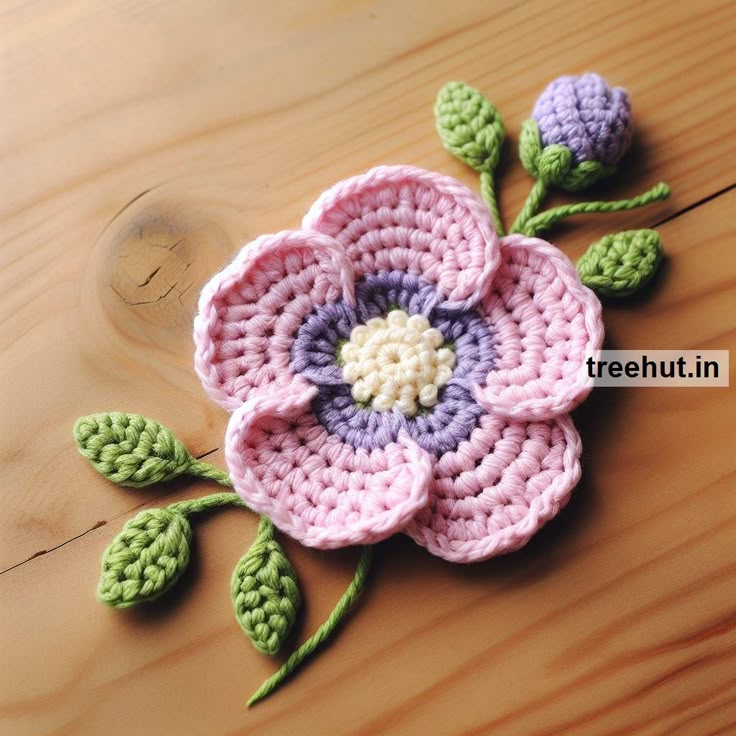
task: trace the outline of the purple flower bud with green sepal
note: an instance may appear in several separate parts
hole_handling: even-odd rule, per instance
[[[662,182],[640,196],[615,202],[589,202],[562,206],[539,213],[540,207],[550,187],[555,186],[570,192],[582,191],[600,179],[612,174],[630,146],[632,139],[631,106],[627,92],[619,87],[611,87],[599,74],[587,73],[579,76],[563,75],[548,84],[536,102],[531,117],[522,124],[519,139],[519,155],[522,165],[536,181],[510,231],[533,236],[570,215],[597,212],[612,212],[636,208],[669,197],[669,187]]]
[[[581,76],[561,76],[547,86],[535,104],[532,116],[523,123],[520,138],[520,158],[525,168],[538,182],[537,198],[548,185],[558,186],[568,191],[580,191],[614,172],[617,164],[630,146],[632,136],[631,109],[627,93],[621,88],[612,88],[598,74],[588,73]]]
[[[607,166],[614,166],[621,160],[631,144],[632,134],[631,107],[627,91],[620,87],[612,87],[600,76],[594,73],[587,73],[580,76],[561,76],[550,83],[542,93],[535,104],[532,116],[537,124],[543,146],[556,144],[563,145],[571,151],[575,165],[586,161],[596,161]]]

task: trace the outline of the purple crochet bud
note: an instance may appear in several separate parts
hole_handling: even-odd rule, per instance
[[[570,149],[575,165],[587,161],[596,161],[608,167],[617,164],[629,148],[632,136],[631,110],[628,94],[623,88],[610,86],[600,75],[587,73],[580,76],[561,76],[548,85],[536,102],[532,115],[537,124],[543,145],[560,144]]]

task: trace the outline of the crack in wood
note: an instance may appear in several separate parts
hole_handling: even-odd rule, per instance
[[[143,502],[113,517],[109,520],[99,520],[90,528],[48,549],[43,549],[36,552],[25,559],[6,568],[0,571],[0,576],[38,558],[52,553],[73,542],[108,524],[112,521],[135,511],[147,505],[151,501],[143,501]],[[219,446],[193,456],[197,459],[201,460],[219,451]],[[158,498],[165,498],[170,494],[166,494]],[[192,480],[198,480],[194,476]]]

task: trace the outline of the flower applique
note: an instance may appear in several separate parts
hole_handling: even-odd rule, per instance
[[[141,512],[128,522],[103,557],[98,597],[112,607],[123,608],[156,598],[175,584],[188,563],[192,515],[222,505],[244,506],[261,515],[256,540],[232,573],[231,596],[238,623],[259,651],[274,655],[288,637],[302,600],[295,571],[276,538],[277,530],[309,546],[326,550],[360,544],[362,551],[355,577],[329,618],[249,700],[249,706],[270,694],[332,633],[367,581],[372,545],[401,532],[435,555],[452,562],[473,563],[516,550],[563,508],[580,477],[581,440],[569,414],[593,389],[585,365],[601,348],[604,333],[600,298],[621,298],[639,289],[655,272],[663,251],[656,232],[645,230],[610,234],[592,245],[575,266],[559,249],[537,236],[564,218],[578,214],[632,209],[668,196],[664,183],[625,202],[576,202],[538,212],[550,186],[576,192],[613,173],[631,143],[632,131],[629,95],[593,74],[555,79],[542,93],[520,135],[520,159],[536,181],[509,234],[504,233],[494,177],[505,132],[499,113],[479,91],[455,81],[441,88],[435,107],[437,130],[446,149],[479,172],[481,198],[453,178],[411,166],[381,166],[333,185],[316,200],[297,229],[262,236],[247,245],[203,288],[194,324],[195,368],[208,395],[230,413],[225,442],[227,473],[191,456],[169,429],[139,414],[109,413],[81,417],[74,429],[79,449],[101,473],[118,484],[142,487],[186,474],[219,482],[230,490]]]
[[[402,530],[434,554],[455,562],[475,562],[519,547],[564,505],[580,474],[580,439],[568,414],[592,389],[583,364],[600,349],[603,336],[600,301],[582,285],[572,264],[559,250],[542,240],[516,235],[498,238],[483,202],[455,179],[408,166],[384,166],[335,185],[318,199],[298,230],[264,236],[244,247],[239,256],[204,288],[195,325],[196,369],[209,396],[232,412],[226,435],[226,459],[233,485],[248,506],[269,516],[278,528],[307,545],[322,548],[374,543]]]

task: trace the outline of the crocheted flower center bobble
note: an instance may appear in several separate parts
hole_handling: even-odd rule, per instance
[[[444,338],[440,331],[431,327],[429,321],[422,315],[408,315],[404,310],[394,309],[384,318],[376,317],[352,329],[350,339],[340,349],[344,379],[352,385],[351,395],[357,402],[370,403],[374,411],[389,411],[396,407],[406,416],[414,416],[418,410],[417,402],[424,407],[432,407],[438,402],[438,390],[450,380],[456,359],[454,351],[443,346]]]

